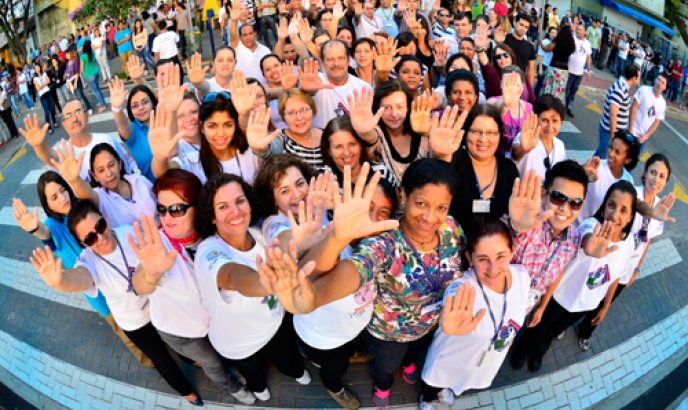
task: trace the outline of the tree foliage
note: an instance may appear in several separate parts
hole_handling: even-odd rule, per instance
[[[100,20],[106,17],[117,18],[123,18],[127,16],[130,9],[137,7],[141,7],[144,3],[139,0],[89,0],[84,2],[84,7],[77,16],[78,19],[84,19],[94,16],[96,20]]]
[[[25,45],[25,36],[28,30],[29,11],[32,5],[32,0],[19,0],[15,1],[9,0],[0,0],[0,29],[7,36],[8,46],[18,63],[23,63],[26,59],[27,53]]]

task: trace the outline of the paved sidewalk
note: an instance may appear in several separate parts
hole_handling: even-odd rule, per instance
[[[0,222],[2,226],[0,246],[0,354],[0,381],[30,403],[40,408],[189,408],[153,370],[140,366],[106,324],[88,305],[82,295],[54,292],[43,283],[28,262],[30,252],[40,243],[15,225],[11,211],[12,197],[19,197],[29,206],[38,206],[35,181],[45,168],[30,150],[22,150],[23,141],[13,141],[0,149],[0,165],[5,181],[0,183]],[[643,377],[663,364],[678,361],[688,339],[688,244],[684,222],[666,225],[664,235],[651,246],[642,274],[617,300],[592,340],[592,348],[586,352],[580,351],[573,331],[569,331],[564,339],[554,343],[539,374],[513,370],[505,363],[489,390],[467,392],[455,402],[454,408],[531,408],[547,410],[557,408],[577,409],[611,404],[611,408],[623,407],[615,397],[643,383]],[[575,106],[576,121],[565,121],[561,136],[570,158],[583,162],[597,146],[597,130],[599,98],[613,82],[611,75],[596,72]],[[273,397],[262,407],[287,408],[337,408],[336,404],[327,394],[313,366],[307,363],[314,380],[310,386],[302,386],[272,369],[268,381]],[[650,152],[666,152],[675,162],[675,173],[665,192],[682,192],[681,182],[688,182],[688,169],[678,159],[688,156],[688,147],[676,139],[658,138],[649,142]],[[208,408],[239,408],[230,396],[217,389],[200,370],[184,364],[182,368],[206,402]],[[350,365],[344,380],[365,406],[371,406],[371,378],[366,364]],[[419,393],[417,387],[406,385],[397,373],[392,393],[392,405],[397,408],[415,408]],[[115,132],[111,111],[91,117],[92,132]],[[679,221],[688,221],[688,204],[679,201],[672,213]],[[204,60],[211,60],[208,36],[204,34]],[[66,136],[62,129],[48,138],[51,144]],[[687,117],[684,111],[682,120],[673,124],[683,134],[688,128],[680,125]],[[632,173],[636,181],[640,180],[641,165]],[[112,68],[119,67],[117,58],[111,61]],[[671,133],[661,126],[662,137]]]

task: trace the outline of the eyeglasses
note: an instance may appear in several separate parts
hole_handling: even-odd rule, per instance
[[[545,157],[543,162],[546,169],[548,172],[551,168],[551,162],[549,157]]]
[[[507,53],[501,53],[499,54],[495,54],[495,60],[499,60],[504,59],[509,57],[511,56]]]
[[[225,91],[221,91],[223,92],[215,93],[210,93],[204,97],[203,103],[208,103],[213,101],[219,97],[223,97],[224,99],[229,100],[230,98],[230,94]]]
[[[102,235],[106,232],[107,228],[107,223],[105,219],[101,218],[95,225],[95,231],[87,234],[83,240],[83,244],[89,247],[94,245],[98,240],[98,235]]]
[[[186,215],[188,209],[194,205],[184,204],[176,204],[166,207],[160,204],[157,204],[156,207],[158,213],[160,217],[164,217],[168,212],[172,217],[177,218]]]
[[[138,109],[148,105],[152,102],[151,101],[150,99],[144,99],[139,102],[141,103],[132,104],[131,107],[132,110],[138,110]]]
[[[295,117],[300,114],[301,116],[305,116],[313,110],[310,106],[305,106],[307,107],[302,107],[301,109],[285,112],[285,117]]]
[[[64,119],[69,120],[71,120],[73,117],[82,115],[84,112],[84,110],[82,109],[78,109],[72,113],[70,113],[64,114]]]
[[[548,193],[550,203],[556,206],[560,207],[564,205],[564,204],[568,202],[571,210],[576,211],[581,210],[584,200],[585,199],[579,198],[572,198],[565,195],[558,191],[552,191]]]
[[[448,14],[438,14],[439,17],[450,17],[450,15]]]
[[[473,136],[481,136],[494,137],[492,138],[499,136],[499,132],[497,131],[485,131],[472,129],[468,129],[468,133]]]

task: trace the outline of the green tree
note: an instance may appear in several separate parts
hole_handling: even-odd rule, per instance
[[[28,11],[33,9],[32,4],[32,0],[0,0],[0,30],[5,33],[11,53],[18,63],[22,63],[26,60],[27,54],[24,37],[27,30],[28,22],[30,16]]]
[[[79,15],[85,17],[95,16],[97,21],[105,17],[118,18],[122,18],[127,17],[129,10],[135,8],[140,8],[146,5],[146,3],[139,0],[89,0],[84,3],[84,6]]]

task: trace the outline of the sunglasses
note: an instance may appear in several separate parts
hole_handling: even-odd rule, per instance
[[[107,223],[105,219],[101,218],[95,225],[95,232],[91,232],[87,234],[83,240],[83,244],[89,247],[94,245],[98,240],[98,235],[102,235],[106,232],[107,228]]]
[[[556,191],[552,191],[548,193],[550,203],[558,207],[562,206],[568,202],[571,210],[576,211],[580,210],[582,208],[584,200],[581,198],[572,198],[565,195],[560,192]]]
[[[551,162],[549,157],[545,157],[543,162],[546,169],[548,172],[551,168]]]
[[[507,53],[501,53],[499,54],[495,54],[495,60],[499,60],[504,59],[509,57],[511,56]]]
[[[213,101],[219,97],[220,96],[227,100],[231,99],[230,98],[230,94],[225,91],[221,91],[223,92],[215,93],[210,93],[204,97],[203,103],[208,103]]]
[[[177,218],[186,215],[188,209],[192,207],[192,205],[184,204],[176,204],[166,207],[160,204],[157,204],[156,207],[158,213],[160,217],[164,217],[168,212],[172,217]]]

